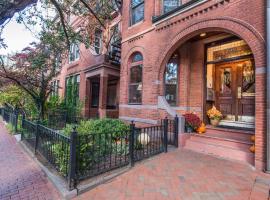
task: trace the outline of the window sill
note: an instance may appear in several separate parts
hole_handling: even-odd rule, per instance
[[[128,103],[128,105],[142,105],[142,103]]]
[[[130,25],[128,28],[128,30],[129,30],[138,26],[144,23],[145,21],[146,20],[141,20],[143,21],[138,22],[135,24]]]
[[[68,64],[68,68],[72,68],[78,66],[79,64],[79,59],[75,61],[72,61],[72,62]]]

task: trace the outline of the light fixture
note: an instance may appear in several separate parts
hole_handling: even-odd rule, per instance
[[[205,37],[206,35],[206,33],[202,33],[201,32],[200,37]]]

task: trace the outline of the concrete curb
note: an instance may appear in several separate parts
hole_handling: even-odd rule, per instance
[[[50,170],[42,163],[38,160],[32,151],[22,142],[18,142],[22,148],[32,159],[42,170],[47,176],[48,178],[53,184],[57,189],[62,196],[63,198],[68,200],[73,198],[77,196],[77,190],[75,189],[71,191],[70,192],[67,188],[67,183],[59,176],[55,174]]]

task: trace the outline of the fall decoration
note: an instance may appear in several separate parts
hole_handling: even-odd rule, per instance
[[[252,135],[251,137],[251,141],[254,142],[255,142],[255,135]]]
[[[198,132],[196,133],[202,134],[206,132],[206,127],[204,123],[201,123],[200,127],[198,127],[196,131]]]
[[[255,153],[255,145],[253,145],[248,149],[253,153]]]
[[[220,111],[215,108],[217,107],[213,106],[212,108],[207,111],[207,116],[209,117],[210,121],[213,126],[217,126],[218,125],[220,120],[222,119],[222,115]]]
[[[192,113],[188,113],[183,115],[185,119],[185,124],[186,130],[191,130],[189,131],[188,132],[192,131],[191,132],[195,130],[199,127],[200,127],[201,123],[201,120],[200,119],[196,114]]]

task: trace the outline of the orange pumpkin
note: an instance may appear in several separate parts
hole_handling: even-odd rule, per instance
[[[251,137],[251,141],[254,142],[255,142],[255,135],[252,135]]]
[[[248,149],[253,153],[255,153],[255,145],[253,145]]]
[[[202,134],[206,132],[206,127],[204,123],[202,123],[199,128],[198,127],[196,131],[198,132],[196,133]]]

